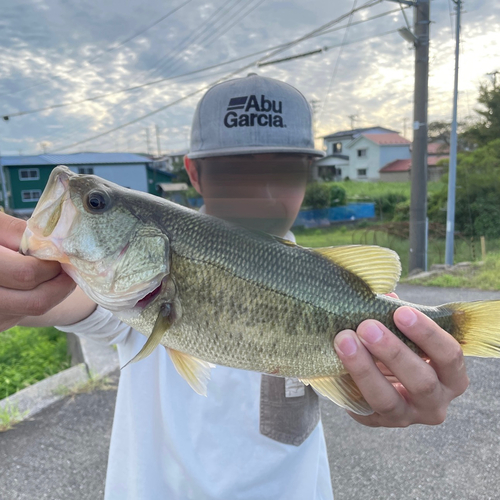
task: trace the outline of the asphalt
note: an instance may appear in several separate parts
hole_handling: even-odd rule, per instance
[[[500,499],[500,418],[500,360],[467,359],[467,366],[472,384],[466,393],[451,404],[446,422],[437,427],[413,426],[406,429],[370,429],[357,424],[342,410],[331,402],[322,402],[322,416],[329,456],[335,500],[383,500],[388,499],[415,500]],[[0,434],[0,500],[67,499],[97,500],[103,496],[107,456],[116,395],[116,389],[69,397],[56,403],[9,431]],[[500,292],[435,288],[399,285],[397,291],[402,299],[418,303],[432,305],[453,301],[500,299]],[[112,376],[117,380],[118,372]]]

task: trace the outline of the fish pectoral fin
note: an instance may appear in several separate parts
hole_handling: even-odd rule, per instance
[[[160,343],[164,333],[168,330],[172,323],[171,316],[171,304],[165,302],[161,307],[153,329],[145,344],[138,354],[124,365],[121,369],[123,369],[130,364],[141,360],[149,356]]]
[[[210,378],[210,370],[216,366],[213,364],[199,359],[195,357],[173,349],[166,348],[177,371],[187,382],[196,393],[205,396],[207,395],[207,385]]]
[[[311,385],[314,390],[326,397],[338,405],[351,411],[357,414],[367,416],[374,412],[361,393],[350,374],[345,374],[340,376],[310,378],[308,379],[300,379],[305,385]]]
[[[371,289],[375,293],[381,294],[393,292],[401,274],[401,266],[398,254],[390,249],[377,246],[351,245],[347,246],[316,248],[311,249],[329,260],[351,272],[361,278]]]

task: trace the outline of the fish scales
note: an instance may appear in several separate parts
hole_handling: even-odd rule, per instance
[[[280,238],[242,228],[147,194],[126,189],[92,175],[76,175],[65,167],[56,167],[24,233],[21,247],[22,253],[60,262],[65,270],[93,300],[108,309],[149,338],[134,360],[145,358],[160,343],[166,347],[176,368],[196,392],[206,395],[211,363],[299,378],[338,404],[362,415],[370,414],[371,409],[340,361],[333,347],[334,336],[343,329],[356,329],[364,319],[379,320],[420,356],[426,356],[394,325],[393,314],[398,307],[408,305],[426,314],[457,339],[466,355],[500,357],[500,332],[496,322],[500,312],[500,301],[446,304],[438,307],[415,305],[382,295],[394,289],[401,270],[397,255],[386,248],[357,246],[306,249]]]

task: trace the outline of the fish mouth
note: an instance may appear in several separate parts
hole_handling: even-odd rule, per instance
[[[70,198],[70,177],[76,175],[66,167],[60,166],[53,169],[43,193],[31,217],[28,221],[26,229],[22,237],[20,248],[20,253],[46,260],[54,260],[64,263],[69,263],[68,258],[61,249],[61,242],[69,233],[77,211]]]

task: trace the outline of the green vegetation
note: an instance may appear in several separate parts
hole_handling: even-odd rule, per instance
[[[325,228],[316,228],[312,229],[294,228],[294,233],[299,245],[312,248],[356,244],[374,244],[392,249],[399,254],[402,265],[402,276],[408,276],[409,239],[396,236],[388,230],[388,226],[376,223],[362,223],[355,226],[348,227],[344,226],[332,226]],[[455,245],[455,262],[472,261],[479,261],[481,257],[481,248],[479,242],[465,239],[457,239]],[[440,264],[444,263],[445,247],[445,240],[441,238],[433,238],[429,240],[428,268],[433,264]],[[500,284],[500,240],[487,240],[487,252],[499,252],[491,256],[492,261],[499,260],[499,268],[498,279],[492,271],[491,276],[493,282],[496,278]],[[483,288],[479,281],[484,278],[478,278],[478,284],[460,284],[460,286],[476,287]],[[491,269],[485,265],[484,269]],[[449,284],[448,286],[458,286]]]
[[[70,361],[67,351],[66,335],[53,328],[37,328],[15,327],[0,333],[0,400],[34,383],[69,367]]]
[[[23,420],[28,412],[24,413],[21,413],[16,405],[6,405],[6,408],[0,408],[0,432],[6,431],[12,428],[16,424]]]
[[[476,288],[488,290],[500,290],[500,253],[495,253],[487,256],[485,264],[475,263],[470,268],[455,269],[450,273],[442,274],[423,279],[413,280],[410,282],[413,284],[447,287],[457,287]]]
[[[95,374],[91,373],[89,379],[85,382],[79,385],[73,387],[61,386],[56,389],[54,393],[61,396],[74,396],[78,394],[94,392],[92,391],[96,390],[102,390],[100,391],[116,389],[117,387],[109,377],[100,377]]]

